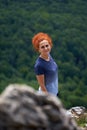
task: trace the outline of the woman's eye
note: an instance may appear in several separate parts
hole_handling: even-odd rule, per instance
[[[44,48],[44,46],[40,47],[43,48]]]
[[[48,47],[48,45],[45,46]]]

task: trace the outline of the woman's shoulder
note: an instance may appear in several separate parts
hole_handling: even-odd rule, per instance
[[[36,60],[35,65],[36,66],[41,66],[42,63],[40,58],[39,56]]]
[[[44,68],[45,67],[47,63],[46,64],[45,60],[41,59],[43,58],[38,57],[35,63],[35,67],[43,67]]]

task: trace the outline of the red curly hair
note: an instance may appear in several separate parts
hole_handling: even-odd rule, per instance
[[[47,40],[51,46],[52,48],[53,43],[52,45],[52,40],[50,36],[48,34],[41,32],[40,32],[35,35],[34,36],[32,39],[32,43],[35,50],[38,51],[39,49],[39,43],[44,40]]]

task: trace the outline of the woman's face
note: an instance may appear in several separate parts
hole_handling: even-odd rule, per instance
[[[46,40],[44,40],[40,42],[39,45],[39,52],[42,54],[49,54],[51,50],[51,47],[48,41]]]

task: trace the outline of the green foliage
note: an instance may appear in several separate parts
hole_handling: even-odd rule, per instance
[[[35,1],[35,0],[30,1],[28,0],[14,0],[1,0],[0,5],[0,92],[2,92],[8,84],[13,83],[23,83],[27,84],[31,86],[37,90],[38,88],[38,84],[35,76],[34,69],[34,65],[35,61],[38,56],[38,52],[37,54],[33,49],[32,44],[32,38],[37,32],[42,31],[47,33],[52,37],[54,46],[51,53],[58,65],[59,69],[59,83],[60,97],[65,107],[68,108],[77,105],[82,105],[87,107],[86,98],[87,100],[87,16],[87,2],[84,0],[54,0],[56,1],[50,0],[46,1],[46,0],[43,1],[39,0]]]
[[[77,119],[75,117],[76,123],[77,121],[78,126],[86,128],[84,127],[86,127],[87,119],[87,113],[85,113],[82,115]]]

